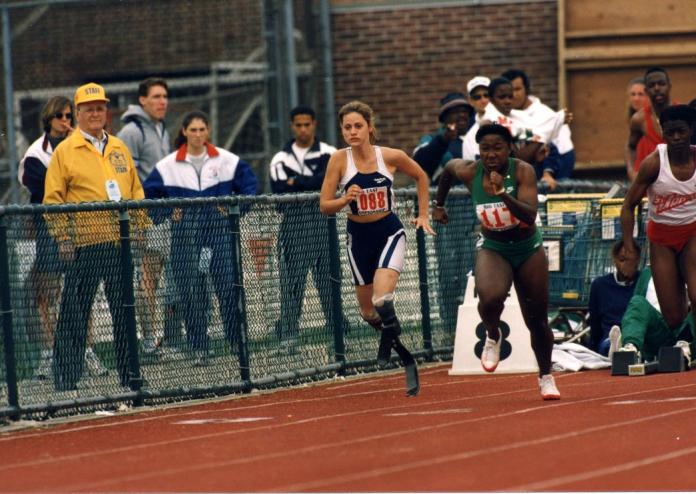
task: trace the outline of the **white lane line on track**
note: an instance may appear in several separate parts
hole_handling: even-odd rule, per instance
[[[626,400],[609,402],[604,405],[616,406],[617,405],[630,405],[648,403],[648,404],[659,403],[665,403],[687,401],[692,401],[696,400],[696,396],[691,397],[678,397],[662,399],[654,399],[632,400]]]
[[[22,433],[0,436],[0,442],[19,441],[29,438],[58,434],[66,434],[88,430],[117,427],[123,425],[160,420],[165,420],[175,417],[210,414],[217,414],[227,412],[244,412],[257,409],[277,406],[282,407],[298,403],[314,402],[334,400],[340,398],[348,398],[395,392],[404,389],[400,386],[396,388],[387,388],[379,390],[360,391],[348,394],[319,396],[321,397],[299,398],[249,405],[238,405],[240,401],[233,398],[235,405],[231,407],[200,410],[187,410],[188,407],[203,406],[208,407],[215,403],[193,403],[181,408],[175,408],[173,413],[163,413],[155,409],[143,410],[142,413],[151,413],[157,414],[146,417],[140,416],[136,418],[119,420],[111,422],[102,422],[96,421],[83,426],[49,430],[43,429],[35,433]],[[528,376],[520,375],[501,375],[499,376],[489,376],[490,383],[513,379],[528,378]],[[466,384],[473,381],[469,380],[456,380],[429,385],[429,387],[436,387]],[[407,408],[422,405],[422,401],[400,406]],[[379,381],[389,380],[390,376],[376,376]],[[578,383],[571,386],[580,386],[595,385],[595,383]],[[249,398],[257,398],[271,395],[254,395]],[[499,396],[502,394],[484,395],[485,396]],[[617,382],[606,380],[601,383]],[[363,384],[369,384],[369,381],[362,381]],[[442,403],[436,400],[433,404]],[[400,374],[398,379],[404,379]]]
[[[523,492],[538,491],[552,488],[580,481],[606,476],[639,468],[653,465],[657,463],[667,461],[694,454],[696,454],[696,447],[691,447],[655,456],[650,456],[642,459],[615,465],[572,475],[563,476],[518,486],[503,490],[502,492]]]
[[[167,475],[175,475],[197,471],[215,469],[256,462],[266,462],[285,457],[311,453],[375,441],[383,441],[391,438],[418,433],[426,433],[441,429],[472,423],[491,420],[548,409],[549,404],[490,416],[453,421],[445,423],[402,430],[359,438],[353,438],[331,443],[325,443],[287,451],[282,451],[241,458],[146,472],[88,483],[82,483],[60,487],[66,491],[89,490],[100,490],[106,486],[139,481],[151,478],[161,478]],[[507,451],[511,449],[521,448],[574,438],[579,436],[642,423],[688,412],[696,412],[696,407],[672,411],[611,424],[607,424],[559,434],[552,436],[523,441],[451,455],[442,456],[380,469],[372,469],[345,475],[308,482],[276,487],[272,489],[263,488],[265,492],[278,491],[283,492],[316,489],[330,485],[377,477],[401,472],[416,468],[424,467]],[[63,459],[72,460],[74,456],[92,456],[112,453],[117,454],[146,447],[149,445],[138,445],[110,451],[101,451],[88,454],[72,455]],[[53,463],[61,458],[55,458],[45,461],[40,460],[26,463],[20,466]],[[595,402],[605,398],[601,397],[572,402],[567,405]],[[320,418],[312,418],[289,424],[283,424],[276,427],[316,421]],[[696,384],[660,388],[665,390],[696,386]],[[187,439],[162,441],[164,447]],[[233,431],[206,435],[214,437],[226,436]],[[626,393],[625,396],[655,391],[655,390]],[[341,414],[330,417],[348,416],[354,414]],[[561,401],[551,406],[562,406]],[[198,436],[196,440],[209,438]],[[369,412],[379,412],[380,408]]]
[[[468,413],[473,410],[470,408],[455,408],[451,409],[447,409],[428,411],[401,412],[397,413],[388,413],[382,414],[385,416],[395,417],[400,416],[429,415],[436,415],[456,413]]]
[[[218,424],[241,423],[256,422],[258,421],[273,420],[273,417],[243,417],[241,418],[220,418],[198,419],[194,419],[179,421],[171,422],[172,424],[177,425],[195,425]]]

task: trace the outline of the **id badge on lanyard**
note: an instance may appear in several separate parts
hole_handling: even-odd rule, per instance
[[[107,195],[110,201],[117,202],[121,200],[122,196],[118,183],[115,179],[110,179],[105,182],[105,186]]]

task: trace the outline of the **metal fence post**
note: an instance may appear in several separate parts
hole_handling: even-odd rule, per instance
[[[143,383],[139,365],[138,344],[136,329],[135,304],[133,285],[133,265],[130,236],[130,223],[128,210],[122,207],[119,211],[121,273],[123,309],[125,313],[127,336],[127,351],[130,375],[129,386],[132,391],[139,391]],[[143,402],[143,397],[139,394],[134,401],[134,406],[141,406]]]
[[[423,341],[423,348],[429,352],[432,352],[432,336],[430,314],[429,291],[427,264],[427,259],[425,241],[425,231],[420,227],[416,232],[418,267],[419,288],[421,307],[421,322]],[[415,212],[418,216],[418,205],[416,200]]]
[[[332,319],[331,323],[333,327],[335,359],[337,363],[342,363],[346,362],[345,349],[341,287],[340,249],[338,241],[337,220],[335,215],[329,215],[327,219],[328,238],[329,242],[331,295],[332,305]]]
[[[13,203],[19,202],[19,189],[16,181],[12,179],[17,176],[17,162],[18,162],[14,116],[14,96],[13,79],[12,56],[12,41],[9,8],[5,7],[2,10],[2,32],[3,56],[6,114],[6,132],[8,156],[9,162],[11,195],[11,199]]]
[[[19,404],[14,343],[10,286],[9,273],[9,257],[7,241],[7,228],[4,214],[0,214],[0,287],[1,307],[3,331],[3,337],[6,379],[8,391],[8,406],[18,408]],[[19,414],[10,418],[19,419]]]
[[[248,346],[248,324],[246,310],[246,301],[243,278],[243,267],[241,251],[240,212],[240,207],[238,203],[230,204],[229,213],[229,220],[230,230],[232,234],[232,253],[235,270],[234,278],[235,292],[235,304],[237,308],[237,312],[235,316],[239,318],[239,323],[238,348],[240,367],[240,376],[243,382],[250,384],[250,366]]]

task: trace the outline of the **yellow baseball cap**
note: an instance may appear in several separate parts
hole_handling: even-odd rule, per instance
[[[75,106],[85,103],[97,101],[109,102],[109,100],[106,96],[104,88],[96,83],[88,83],[78,88],[75,93],[74,100]]]

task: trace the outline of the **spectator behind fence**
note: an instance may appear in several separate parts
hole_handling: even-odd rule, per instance
[[[650,244],[650,264],[661,312],[668,327],[675,333],[686,317],[690,306],[692,314],[696,313],[696,194],[696,161],[694,157],[696,147],[689,145],[696,119],[696,110],[686,105],[677,105],[664,109],[660,115],[660,122],[666,144],[658,144],[656,151],[650,154],[641,164],[636,177],[626,195],[621,212],[621,223],[625,255],[637,254],[638,250],[633,234],[636,209],[646,192],[648,196],[648,213],[647,234]],[[650,81],[665,81],[662,73]]]
[[[556,165],[558,160],[544,162],[551,150],[547,144],[557,135],[560,128],[573,117],[564,110],[548,113],[532,120],[526,113],[513,108],[514,96],[512,85],[508,79],[501,77],[493,80],[489,86],[489,92],[492,102],[487,106],[482,123],[494,122],[507,127],[512,133],[514,142],[513,149],[514,156],[534,166],[537,178],[546,184],[552,192],[557,186],[555,178],[557,171],[545,167],[548,163]],[[478,145],[475,141],[475,135],[470,131],[465,138],[464,159],[476,159],[471,156],[478,156]]]
[[[168,86],[163,78],[150,77],[140,83],[138,89],[138,105],[131,104],[121,118],[124,125],[117,135],[126,143],[133,157],[141,182],[145,181],[157,162],[164,158],[171,150],[170,137],[164,122],[168,107]],[[156,298],[156,289],[162,274],[163,267],[167,261],[169,242],[169,223],[166,222],[149,231],[147,245],[143,253],[139,279],[140,292],[144,295],[137,299],[138,316],[143,337],[142,343],[144,354],[154,356],[158,351],[155,335],[155,322],[161,319],[157,316],[159,310]],[[164,335],[163,342],[172,344],[175,349],[174,343],[180,335],[180,324],[176,315],[175,302],[170,295],[173,291],[173,281],[170,274],[167,278],[167,297],[164,313]]]
[[[632,116],[629,125],[629,135],[625,149],[625,164],[629,181],[635,180],[641,162],[656,149],[657,145],[665,142],[663,138],[659,123],[660,113],[672,104],[670,94],[672,85],[666,70],[660,67],[650,67],[644,75],[645,87],[650,103],[647,103]]]
[[[467,82],[467,90],[469,102],[474,108],[476,113],[475,122],[478,123],[485,113],[485,109],[490,101],[488,87],[490,83],[490,79],[487,77],[478,75]]]
[[[54,331],[56,324],[62,272],[64,267],[59,258],[57,244],[48,231],[43,215],[35,214],[32,219],[36,238],[36,257],[28,277],[28,282],[37,305],[41,329],[40,340],[40,360],[33,375],[34,379],[42,380],[52,376]],[[74,110],[72,102],[63,96],[55,96],[48,100],[41,112],[41,122],[43,133],[29,148],[20,163],[18,176],[20,183],[29,190],[31,204],[40,204],[43,200],[45,187],[46,171],[54,150],[73,130],[75,123],[73,116]],[[92,319],[91,314],[89,319],[88,344],[85,354],[85,364],[90,374],[97,376],[106,375],[107,371],[92,348]]]
[[[650,267],[646,267],[640,274],[635,286],[635,291],[628,304],[619,326],[614,326],[611,331],[612,347],[620,351],[636,351],[639,357],[646,361],[656,360],[660,347],[675,346],[681,348],[686,358],[691,361],[691,346],[689,342],[693,342],[693,314],[689,314],[682,324],[671,329],[662,315]]]
[[[463,138],[474,119],[475,110],[467,101],[464,94],[455,92],[445,95],[440,101],[438,116],[440,127],[435,133],[422,137],[413,154],[413,158],[429,176],[432,185],[437,185],[440,176],[447,162],[454,158],[461,158],[462,154]],[[472,248],[463,238],[456,238],[440,225],[434,225],[437,235],[434,239],[438,266],[438,295],[440,310],[440,317],[444,328],[449,331],[455,331],[458,307],[463,300],[467,272],[472,268],[465,264],[465,251]],[[463,210],[453,216],[463,229],[466,216]],[[464,204],[454,203],[450,207],[456,209]]]
[[[308,272],[311,271],[329,332],[332,316],[329,239],[326,220],[315,206],[305,202],[279,204],[282,219],[279,227],[281,303],[280,317],[276,324],[276,333],[284,347],[293,351],[299,332],[299,326]],[[316,138],[316,112],[308,106],[298,106],[290,111],[291,127],[294,137],[273,157],[269,168],[272,193],[291,193],[319,191],[323,182],[329,160],[336,149]],[[346,323],[342,320],[341,327],[346,328]],[[313,246],[308,250],[307,245]]]
[[[540,163],[541,170],[548,170],[553,173],[555,179],[570,178],[575,165],[575,152],[568,123],[572,122],[572,113],[566,112],[566,121],[560,128],[557,133],[548,144],[549,149],[548,156]],[[553,117],[555,112],[548,106],[542,103],[539,98],[530,94],[531,88],[530,79],[524,71],[517,69],[510,69],[501,76],[510,80],[513,87],[513,108],[523,113],[528,117],[530,122],[542,122]]]
[[[551,359],[553,336],[548,324],[549,274],[541,233],[535,224],[538,204],[536,176],[532,166],[511,156],[513,145],[512,135],[506,126],[495,124],[482,124],[476,135],[482,160],[472,161],[457,159],[448,162],[439,183],[432,215],[433,221],[447,224],[449,218],[445,206],[445,200],[454,180],[462,181],[470,191],[475,213],[481,224],[482,232],[478,242],[474,274],[479,301],[478,308],[486,333],[485,343],[481,351],[481,365],[486,372],[494,372],[498,366],[503,338],[500,327],[501,317],[510,288],[514,282],[525,323],[529,330],[531,344],[539,369],[539,386],[543,400],[561,399],[551,372]],[[511,87],[506,101],[512,100]]]
[[[209,337],[207,333],[209,306],[209,299],[207,278],[209,274],[219,303],[226,337],[234,352],[240,342],[240,322],[237,316],[237,287],[235,283],[236,266],[232,251],[233,237],[230,229],[228,212],[224,206],[193,206],[186,208],[175,208],[171,214],[171,265],[185,324],[188,344],[194,354],[196,366],[208,365],[211,354]],[[185,115],[174,144],[176,150],[158,162],[144,183],[146,197],[151,199],[211,197],[235,195],[254,195],[257,191],[257,180],[248,163],[229,151],[216,147],[208,142],[210,130],[208,116],[198,110]],[[155,209],[156,222],[162,220]]]
[[[478,145],[474,139],[479,127],[490,101],[491,96],[489,88],[491,82],[489,78],[482,76],[476,76],[467,82],[467,90],[469,94],[469,100],[476,112],[475,120],[470,127],[463,139],[462,152],[462,158],[472,160],[478,159]]]
[[[645,91],[645,83],[643,77],[634,77],[629,83],[627,90],[627,116],[629,124],[630,124],[631,119],[636,112],[642,109],[647,105],[650,105],[650,100]]]
[[[392,349],[403,348],[399,340],[401,328],[395,309],[394,292],[405,261],[406,237],[402,223],[394,213],[393,177],[397,170],[416,180],[418,206],[418,217],[411,220],[417,229],[422,228],[425,233],[433,234],[428,215],[428,177],[418,165],[401,150],[374,145],[376,133],[374,112],[366,103],[353,101],[341,107],[338,117],[342,135],[349,147],[336,152],[331,158],[321,190],[320,205],[322,214],[335,214],[349,206],[347,226],[348,254],[361,317],[381,333],[377,359],[380,366],[388,364]],[[337,189],[343,194],[336,198]]]
[[[637,270],[640,259],[640,252],[628,254],[623,251],[623,241],[616,241],[611,248],[612,258],[615,268],[614,272],[596,278],[591,282],[588,306],[590,329],[590,340],[589,345],[591,349],[605,356],[611,357],[611,353],[617,348],[615,344],[610,350],[610,333],[614,327],[619,325],[635,289],[635,283],[638,276]]]
[[[114,349],[120,384],[125,387],[129,382],[128,359],[125,310],[123,306],[118,217],[114,211],[92,211],[75,213],[49,214],[45,216],[51,235],[57,240],[60,259],[67,264],[58,322],[55,334],[54,361],[55,389],[61,391],[75,389],[81,377],[89,314],[99,283],[103,280],[113,324]],[[144,198],[142,187],[126,143],[102,130],[106,124],[108,99],[102,86],[91,82],[76,89],[74,102],[77,113],[78,128],[55,149],[47,171],[44,204],[58,204],[103,201],[135,200]],[[147,226],[147,218],[141,211],[133,210],[130,223],[142,230]]]

